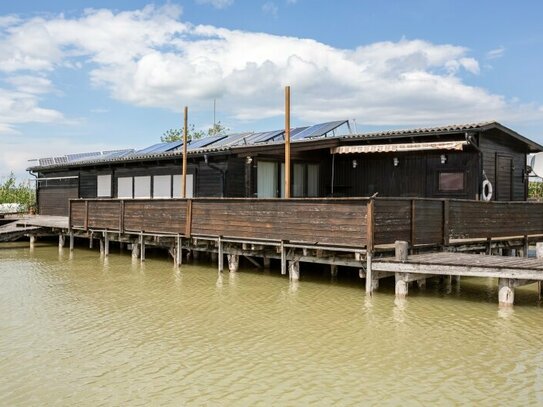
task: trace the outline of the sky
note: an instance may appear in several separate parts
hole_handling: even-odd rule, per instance
[[[165,130],[181,127],[183,106],[189,106],[189,121],[198,129],[207,129],[213,122],[213,103],[216,99],[216,116],[231,132],[275,130],[284,127],[284,85],[291,85],[293,127],[333,120],[354,119],[359,132],[495,120],[543,144],[543,1],[384,0],[189,0],[152,3],[138,0],[78,1],[0,1],[0,178],[12,172],[24,179],[30,159],[82,152],[144,147],[158,142]]]

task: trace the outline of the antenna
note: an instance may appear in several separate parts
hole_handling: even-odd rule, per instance
[[[216,126],[216,98],[214,98],[213,103],[213,127],[215,130]]]

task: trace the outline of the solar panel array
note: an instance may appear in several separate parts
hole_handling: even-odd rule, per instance
[[[294,135],[291,134],[291,140],[298,140],[312,138],[321,137],[334,130],[347,122],[348,121],[334,121],[336,122],[331,122],[319,124],[308,127]]]
[[[136,151],[133,149],[113,150],[101,152],[94,152],[71,154],[65,156],[42,158],[38,159],[39,166],[49,166],[63,164],[89,161],[118,159],[132,156],[137,157],[148,155],[157,154],[178,150],[183,145],[182,141],[176,141],[174,142],[165,142],[157,143],[143,149]],[[253,133],[249,132],[226,135],[221,135],[209,136],[199,139],[190,141],[187,146],[189,150],[196,150],[206,148],[223,148],[283,141],[285,132],[283,129],[273,131]],[[307,127],[300,127],[291,129],[291,140],[301,140],[322,137],[344,125],[348,121],[334,121]]]

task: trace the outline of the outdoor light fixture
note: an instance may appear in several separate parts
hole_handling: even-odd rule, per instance
[[[444,154],[443,153],[440,157],[441,164],[446,164],[447,162],[447,156]]]
[[[398,157],[394,157],[393,159],[393,163],[394,167],[397,167],[399,165],[399,161]]]
[[[246,159],[246,164],[251,164],[253,160],[251,156],[247,156]]]
[[[353,169],[356,168],[357,168],[358,164],[356,159],[353,159],[352,161],[352,165]]]

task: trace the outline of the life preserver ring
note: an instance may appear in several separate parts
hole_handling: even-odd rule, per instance
[[[490,181],[486,179],[486,180],[483,181],[482,186],[482,199],[485,201],[490,201],[492,198],[493,193],[493,189],[492,185]]]

